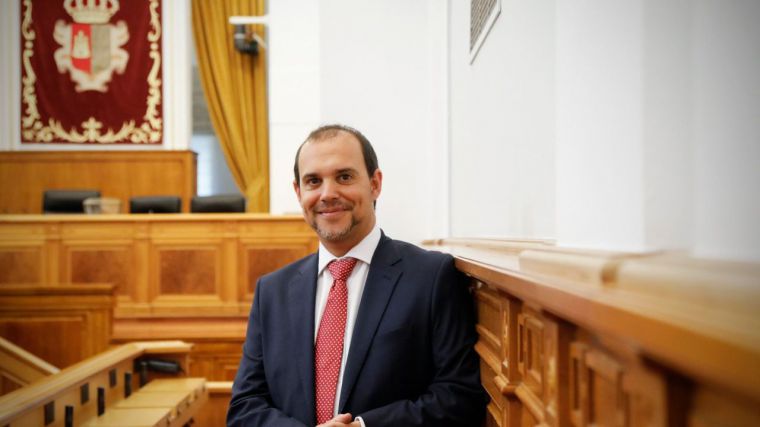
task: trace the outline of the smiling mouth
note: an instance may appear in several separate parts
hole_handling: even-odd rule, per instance
[[[322,216],[329,217],[336,216],[347,211],[347,209],[339,208],[341,209],[330,209],[319,211],[316,213]]]
[[[315,213],[321,216],[328,217],[338,216],[339,215],[350,210],[351,208],[350,206],[340,205],[335,205],[333,206],[329,206],[318,209],[315,210]]]

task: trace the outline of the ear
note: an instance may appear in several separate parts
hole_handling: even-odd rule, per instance
[[[382,172],[378,167],[370,179],[370,183],[371,191],[373,196],[373,200],[377,200],[381,192],[382,186],[382,179],[383,177]]]
[[[299,182],[293,181],[293,187],[298,199],[299,203],[300,203],[301,200],[301,196],[300,187],[298,183]]]

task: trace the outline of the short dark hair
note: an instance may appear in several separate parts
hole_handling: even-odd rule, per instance
[[[298,163],[301,149],[308,141],[318,141],[336,136],[340,132],[346,132],[352,134],[359,141],[368,175],[370,179],[378,168],[378,162],[376,154],[369,140],[358,130],[349,126],[338,124],[327,124],[319,127],[311,132],[299,147],[295,155],[294,170],[295,181],[300,188],[300,173]]]

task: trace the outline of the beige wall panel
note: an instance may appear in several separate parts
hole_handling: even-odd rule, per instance
[[[100,190],[102,196],[119,198],[122,202],[122,212],[128,212],[128,199],[133,196],[150,195],[177,195],[183,198],[183,211],[188,212],[190,198],[196,193],[196,170],[195,153],[188,151],[153,150],[149,151],[57,151],[35,152],[0,152],[0,182],[13,182],[17,185],[0,186],[0,213],[41,213],[43,191],[47,189],[74,189],[91,188]]]

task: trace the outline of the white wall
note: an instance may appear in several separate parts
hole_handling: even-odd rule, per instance
[[[301,213],[293,189],[293,164],[295,152],[310,130],[320,124],[320,48],[319,35],[320,13],[319,2],[300,0],[278,0],[268,2],[270,24],[268,28],[268,72],[270,139],[270,212],[275,213]]]
[[[384,175],[383,191],[378,202],[379,222],[388,235],[413,241],[445,235],[447,231],[447,188],[445,128],[445,66],[445,9],[435,8],[433,0],[417,1],[368,1],[330,0],[314,2],[292,0],[270,2],[271,27],[270,32],[270,92],[272,212],[299,211],[291,186],[293,157],[297,148],[311,129],[321,124],[340,122],[360,129],[375,146]]]
[[[163,144],[155,146],[123,144],[113,145],[87,144],[20,144],[20,81],[19,26],[20,6],[18,1],[0,1],[0,73],[0,150],[103,150],[188,149],[192,126],[190,94],[191,86],[190,51],[192,42],[190,30],[190,9],[189,0],[162,0],[162,51],[163,97],[162,102],[164,126]]]
[[[488,236],[534,238],[551,238],[555,236],[555,106],[554,4],[546,1],[519,2],[515,1],[502,1],[502,11],[471,66],[469,52],[469,2],[450,1],[450,55],[451,203],[451,234],[458,236]]]
[[[459,2],[451,1],[451,54],[452,234],[471,236],[553,237],[562,246],[640,251],[681,248],[699,256],[760,260],[760,191],[760,51],[759,2],[750,0],[725,2],[676,0],[600,1],[596,0],[520,2],[503,0],[501,14],[472,66],[466,64],[467,9]]]
[[[695,235],[694,251],[701,256],[760,259],[760,42],[760,2],[753,0],[733,0],[728,2],[694,1],[692,59],[694,170],[693,180],[695,189],[694,211]]]

